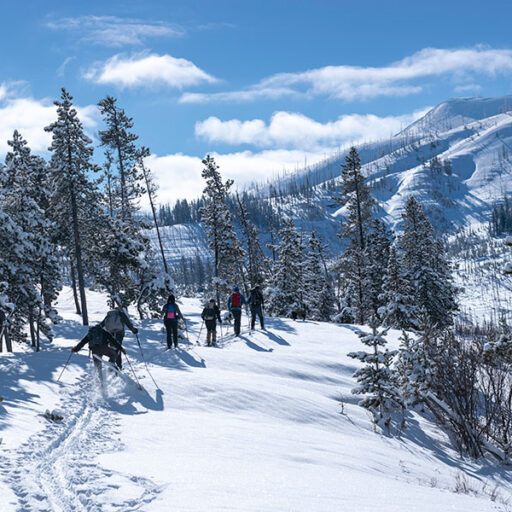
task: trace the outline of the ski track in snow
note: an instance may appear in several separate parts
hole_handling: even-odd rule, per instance
[[[76,390],[69,394],[61,406],[65,416],[63,422],[49,422],[46,428],[19,448],[5,453],[6,457],[0,464],[0,473],[13,490],[18,500],[18,511],[23,512],[60,512],[83,511],[93,512],[122,511],[135,511],[154,500],[159,492],[159,487],[148,479],[105,469],[98,464],[97,457],[103,453],[118,451],[123,448],[116,418],[99,392],[90,386],[91,379],[96,378],[91,374],[86,374],[72,387]],[[131,488],[126,499],[120,501],[120,493],[115,493],[121,486]],[[113,494],[109,500],[109,492]]]

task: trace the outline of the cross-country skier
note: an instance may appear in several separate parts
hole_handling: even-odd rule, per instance
[[[109,361],[119,367],[118,362],[121,357],[121,353],[126,354],[126,351],[122,345],[109,333],[99,325],[90,328],[86,336],[75,346],[70,350],[73,352],[77,352],[87,344],[88,344],[92,354],[98,357],[93,357],[94,363],[97,369],[100,378],[102,381],[101,363],[100,359],[104,356],[108,357]]]
[[[232,313],[234,320],[234,330],[235,336],[239,336],[240,334],[241,325],[242,305],[247,306],[247,302],[244,296],[241,294],[238,286],[234,286],[233,292],[230,296],[228,300],[228,310]]]
[[[175,297],[172,293],[168,298],[168,299],[162,310],[162,314],[167,334],[167,348],[171,349],[174,342],[174,348],[178,348],[178,319],[182,319],[185,323],[187,321],[182,314],[179,307],[176,303]]]
[[[202,312],[201,317],[204,321],[206,326],[207,332],[207,346],[216,346],[216,325],[217,319],[221,325],[222,321],[220,315],[220,311],[214,299],[211,299],[206,305]]]
[[[251,330],[254,330],[255,326],[256,316],[258,316],[260,321],[260,325],[262,330],[264,329],[264,320],[263,313],[264,301],[262,292],[259,285],[255,285],[250,292],[249,303],[251,311]]]
[[[138,334],[138,329],[134,327],[128,316],[120,306],[108,312],[106,316],[99,325],[115,338],[120,345],[122,345],[125,333],[125,325],[134,334]],[[116,363],[119,368],[122,368],[122,362],[120,352]]]

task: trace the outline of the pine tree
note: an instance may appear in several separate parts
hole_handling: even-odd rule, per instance
[[[214,288],[218,304],[220,303],[221,293],[228,293],[233,285],[237,283],[243,276],[242,262],[244,261],[244,252],[236,236],[230,212],[226,202],[233,180],[223,182],[217,165],[213,157],[207,155],[202,162],[204,166],[202,176],[207,183],[203,193],[205,197],[205,204],[201,209],[201,218],[205,228],[210,248],[213,253]]]
[[[264,281],[264,277],[268,275],[268,263],[261,246],[258,234],[258,230],[255,224],[249,220],[247,207],[237,193],[236,196],[239,212],[240,222],[242,226],[246,241],[246,250],[248,265],[247,271],[249,283],[251,287],[260,284]]]
[[[305,288],[306,292],[308,308],[308,316],[313,320],[326,321],[330,321],[335,313],[335,299],[330,277],[325,260],[325,247],[317,237],[314,231],[312,231],[308,243],[308,251],[305,258],[304,271]]]
[[[378,312],[385,326],[397,329],[408,329],[417,327],[418,308],[414,305],[414,295],[412,290],[410,284],[404,276],[402,270],[401,262],[395,246],[393,246],[390,251],[389,262],[385,273],[383,277],[382,292],[380,299],[383,305]]]
[[[48,126],[45,130],[52,133],[52,143],[49,149],[52,153],[50,164],[53,190],[54,194],[52,200],[54,216],[66,237],[62,242],[67,248],[67,252],[73,260],[72,265],[76,268],[78,283],[83,324],[88,326],[88,315],[85,288],[85,273],[83,263],[83,247],[81,233],[81,227],[87,220],[84,214],[84,203],[91,199],[90,191],[93,186],[89,180],[88,173],[98,169],[91,162],[93,151],[92,141],[85,134],[82,125],[72,104],[72,96],[63,88],[61,94],[61,100],[54,102],[57,107],[57,121]]]
[[[58,321],[59,317],[53,305],[61,288],[60,264],[51,222],[48,216],[50,207],[50,191],[46,174],[46,164],[42,158],[32,155],[26,142],[16,130],[12,140],[8,141],[10,149],[6,156],[6,185],[8,194],[3,207],[17,222],[29,242],[21,256],[28,280],[24,287],[24,296],[16,309],[15,316],[20,322],[23,315],[29,323],[32,346],[39,350],[41,332],[51,340],[53,336],[50,324]]]
[[[116,105],[117,100],[110,95],[98,103],[99,108],[107,128],[98,132],[101,144],[106,147],[110,156],[117,165],[118,173],[115,180],[117,186],[113,190],[113,195],[117,196],[120,210],[120,217],[125,222],[133,222],[133,216],[139,209],[139,201],[144,191],[142,183],[143,177],[140,167],[136,165],[140,158],[141,152],[134,143],[139,139],[137,135],[131,132],[133,125],[133,119],[127,116],[124,110]],[[109,168],[112,173],[112,161]]]
[[[371,410],[375,422],[388,427],[390,418],[388,413],[402,406],[399,393],[395,385],[395,375],[391,367],[392,361],[397,352],[384,349],[387,344],[386,331],[378,331],[378,321],[374,316],[371,320],[371,333],[361,331],[358,335],[362,343],[371,349],[370,353],[365,351],[352,352],[347,355],[362,362],[364,366],[356,371],[354,375],[357,379],[359,385],[352,390],[352,394],[365,395],[358,405]]]
[[[266,306],[268,312],[276,316],[290,316],[291,312],[304,310],[305,304],[304,263],[305,258],[302,238],[295,228],[292,220],[283,219],[279,233],[279,244],[276,248],[277,260],[273,266],[270,284],[266,291],[267,295]]]
[[[367,236],[366,246],[365,251],[367,255],[368,263],[366,281],[366,293],[368,296],[368,304],[371,316],[379,316],[379,310],[384,305],[382,296],[385,272],[384,271],[388,265],[391,242],[391,234],[384,223],[378,219],[372,221],[370,230]]]
[[[343,273],[344,280],[348,283],[346,290],[355,294],[349,298],[345,298],[345,302],[350,302],[355,315],[355,322],[362,324],[368,319],[371,309],[371,298],[365,292],[368,285],[368,273],[369,261],[366,249],[367,237],[371,227],[372,213],[374,202],[361,171],[361,164],[357,150],[352,146],[342,166],[342,176],[341,195],[335,197],[336,202],[344,207],[346,211],[344,217],[345,221],[342,236],[348,239],[348,246],[341,258],[339,263]]]
[[[457,307],[455,299],[456,289],[453,284],[449,265],[444,256],[441,243],[436,240],[432,226],[426,217],[421,206],[412,196],[407,202],[405,212],[403,216],[403,233],[399,240],[404,275],[414,293],[414,304],[425,311],[429,318],[432,325],[436,325],[440,328],[450,325],[453,320],[453,315]]]

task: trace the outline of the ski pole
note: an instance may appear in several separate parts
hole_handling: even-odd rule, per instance
[[[189,332],[188,334],[188,328],[186,320],[183,322],[185,323],[185,327],[186,331],[187,340],[190,344]]]
[[[220,323],[220,327],[221,341],[223,344],[223,334],[222,323]]]
[[[202,331],[203,323],[202,321],[200,328],[199,334],[197,339],[196,344],[199,344],[200,336]]]
[[[72,356],[74,352],[72,351],[69,356],[58,378],[56,382],[59,382],[61,377],[69,362],[71,357]]]
[[[144,357],[140,341],[138,335],[139,334],[135,334],[139,347],[141,354],[141,356],[146,368],[146,370],[148,374],[152,380],[157,389],[160,389],[158,385],[154,379],[151,373],[150,373],[148,365]]]
[[[124,354],[126,359],[133,374],[138,386],[138,389],[141,390],[143,389],[134,371],[130,361],[128,358],[127,354],[126,353]]]

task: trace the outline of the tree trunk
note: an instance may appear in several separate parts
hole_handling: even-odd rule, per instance
[[[36,346],[35,331],[34,324],[34,320],[32,312],[30,312],[29,315],[29,325],[31,341],[31,346],[34,347]]]
[[[78,296],[76,280],[74,264],[70,259],[70,269],[72,285],[73,294],[76,310],[76,314],[81,315],[81,310]]]
[[[147,171],[143,163],[141,165],[145,179],[146,187],[150,204],[153,218],[158,240],[162,258],[162,260],[165,272],[168,274],[168,269],[163,247],[162,241],[159,228],[155,209],[149,180]]]
[[[84,276],[82,262],[82,254],[78,220],[77,203],[73,186],[71,184],[71,196],[72,218],[72,222],[74,241],[76,265],[78,277],[78,282],[82,314],[83,325],[88,325],[88,316],[86,298]]]
[[[5,340],[6,344],[6,348],[7,352],[13,352],[12,346],[12,342],[8,329],[6,328],[4,332]]]

